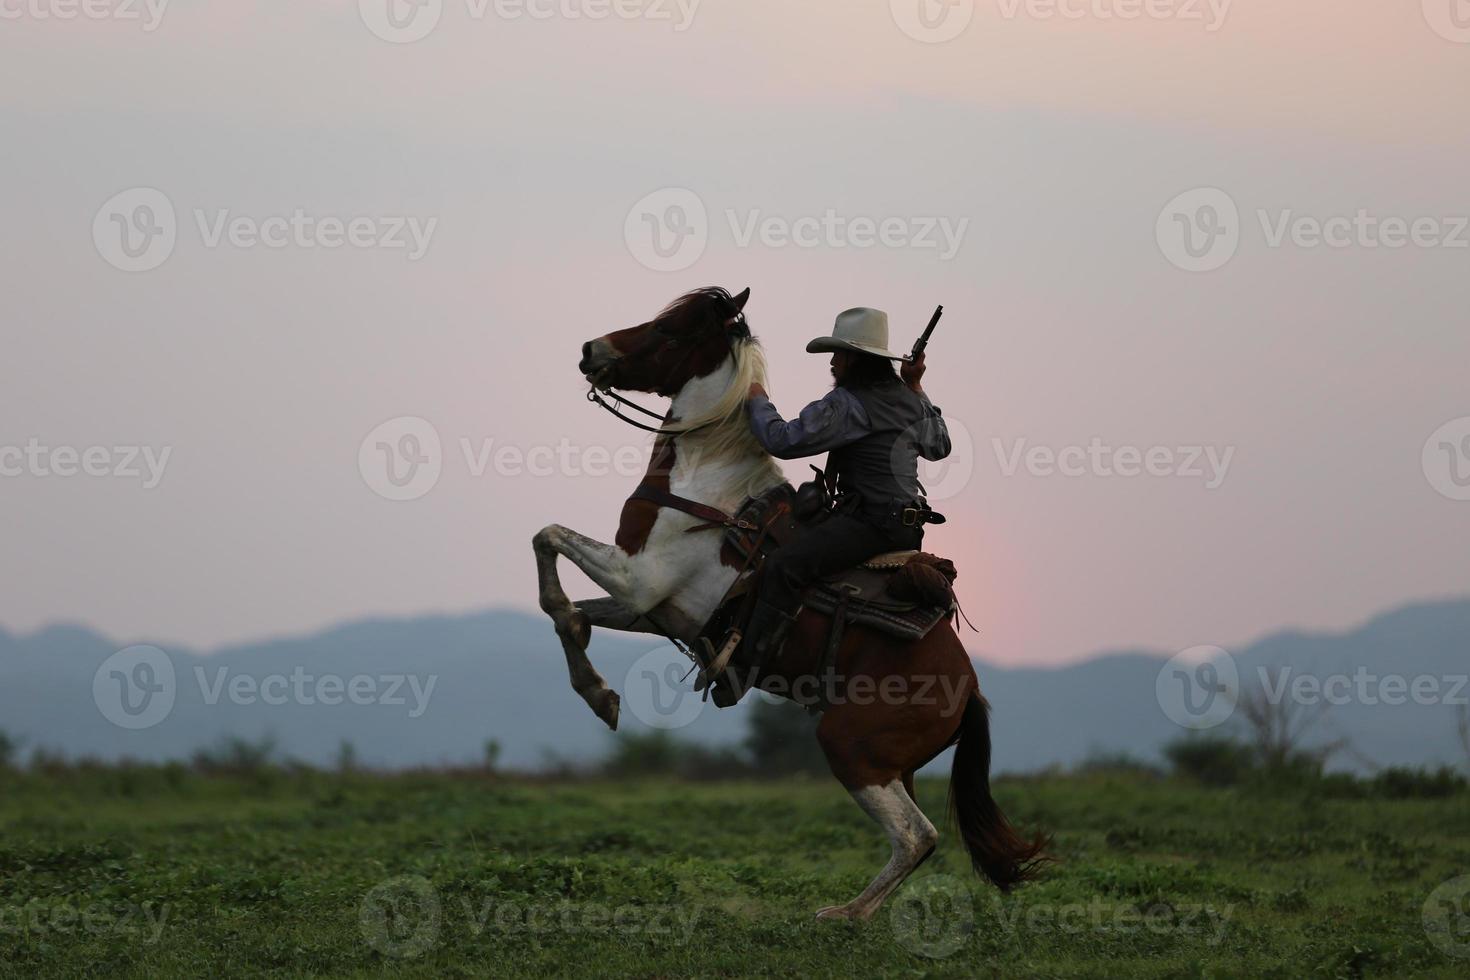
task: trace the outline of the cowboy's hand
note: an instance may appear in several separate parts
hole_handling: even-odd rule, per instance
[[[753,399],[758,396],[762,397],[766,397],[767,393],[761,384],[757,382],[752,382],[748,390],[748,399]]]
[[[900,372],[902,379],[907,386],[917,392],[921,390],[921,380],[925,372],[925,354],[921,352],[914,360],[903,362]]]

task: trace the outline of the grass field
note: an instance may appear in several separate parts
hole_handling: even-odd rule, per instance
[[[1053,830],[1060,862],[1043,880],[1004,898],[974,876],[952,837],[871,923],[813,922],[814,909],[853,898],[886,859],[886,843],[835,783],[532,782],[449,775],[362,776],[274,771],[239,777],[207,777],[178,768],[0,774],[0,975],[9,976],[221,977],[242,975],[563,976],[805,975],[840,976],[1467,976],[1470,934],[1452,914],[1470,911],[1460,888],[1435,889],[1470,870],[1470,797],[1386,801],[1216,789],[1128,774],[1001,780],[996,794],[1016,819]],[[937,822],[943,811],[943,783],[920,783],[920,800]]]

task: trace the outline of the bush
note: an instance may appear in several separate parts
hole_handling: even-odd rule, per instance
[[[214,747],[197,751],[192,758],[193,767],[200,772],[214,774],[240,774],[257,773],[272,767],[276,751],[276,739],[268,734],[255,741],[239,736],[223,737]]]
[[[1106,751],[1093,749],[1073,771],[1079,775],[1114,775],[1156,778],[1162,775],[1161,770],[1156,766],[1140,759],[1125,751]]]
[[[0,729],[0,770],[13,768],[14,761],[22,742]]]
[[[694,743],[678,739],[667,731],[657,730],[644,733],[631,733],[617,736],[612,753],[601,764],[602,774],[616,777],[639,776],[671,776],[684,779],[705,780],[739,777],[749,775],[748,763],[736,752],[728,749],[713,749]]]
[[[756,699],[751,708],[748,731],[744,746],[760,776],[772,776],[805,773],[827,776],[830,770],[815,734],[820,717],[814,716],[803,707],[791,701],[772,702],[759,695],[750,695]]]
[[[1214,786],[1236,785],[1257,769],[1255,754],[1250,747],[1226,737],[1214,736],[1187,736],[1168,743],[1163,750],[1175,773]]]
[[[1446,766],[1433,771],[1400,767],[1392,767],[1379,772],[1368,784],[1373,795],[1389,799],[1429,799],[1449,797],[1465,792],[1470,787],[1470,783],[1453,769]]]

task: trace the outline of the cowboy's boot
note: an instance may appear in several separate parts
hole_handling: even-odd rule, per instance
[[[747,667],[759,668],[776,658],[782,649],[786,637],[796,619],[796,613],[787,611],[761,598],[757,603],[745,634],[753,641],[746,658],[741,659]]]
[[[739,702],[758,678],[760,668],[780,654],[786,636],[797,617],[764,600],[758,600],[732,664],[714,681],[710,696],[718,707],[724,708]],[[736,680],[737,668],[740,676]]]

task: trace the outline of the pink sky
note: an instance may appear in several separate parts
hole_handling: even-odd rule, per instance
[[[1470,48],[1436,34],[1419,5],[1235,2],[1218,30],[1179,20],[1038,19],[983,2],[967,32],[946,44],[922,44],[898,30],[887,3],[704,2],[686,32],[652,20],[475,20],[453,2],[430,38],[397,46],[372,36],[353,3],[173,3],[154,33],[117,21],[0,23],[0,112],[7,132],[0,252],[9,270],[5,327],[15,341],[0,373],[0,444],[172,446],[166,477],[151,491],[123,478],[0,477],[0,625],[17,631],[74,619],[115,635],[205,645],[313,628],[362,615],[535,606],[530,534],[552,520],[608,540],[632,478],[471,474],[459,442],[616,449],[644,441],[586,405],[574,363],[582,340],[643,319],[694,285],[752,286],[751,320],[772,361],[772,396],[790,414],[825,387],[825,363],[801,348],[850,305],[887,307],[904,344],[941,301],[949,314],[932,350],[931,395],[972,438],[972,478],[941,504],[952,519],[928,544],[956,559],[975,653],[1011,664],[1059,663],[1115,646],[1233,645],[1281,627],[1342,628],[1402,602],[1466,591],[1470,504],[1439,494],[1420,463],[1425,440],[1444,422],[1470,415],[1470,249],[1270,246],[1258,216],[1465,216]],[[298,208],[317,216],[402,215],[438,219],[431,250],[415,263],[396,250],[206,247],[193,212],[265,218]],[[968,220],[961,251],[741,246],[725,212],[793,221],[831,209],[846,217]],[[1006,475],[995,446],[1084,447],[1094,436],[1114,446],[1232,449],[1230,469],[1216,490],[1196,478]],[[153,272],[119,273],[93,247],[92,219],[112,194],[139,185],[164,191],[182,219],[176,253]],[[396,504],[373,494],[357,470],[359,444],[377,424],[400,415],[428,418],[444,441],[443,477],[426,497]],[[1224,189],[1240,208],[1242,240],[1234,260],[1212,273],[1182,272],[1160,251],[1155,222],[1171,197],[1202,186]],[[637,200],[667,186],[694,190],[711,215],[709,247],[687,270],[651,272],[625,246],[624,221]]]

